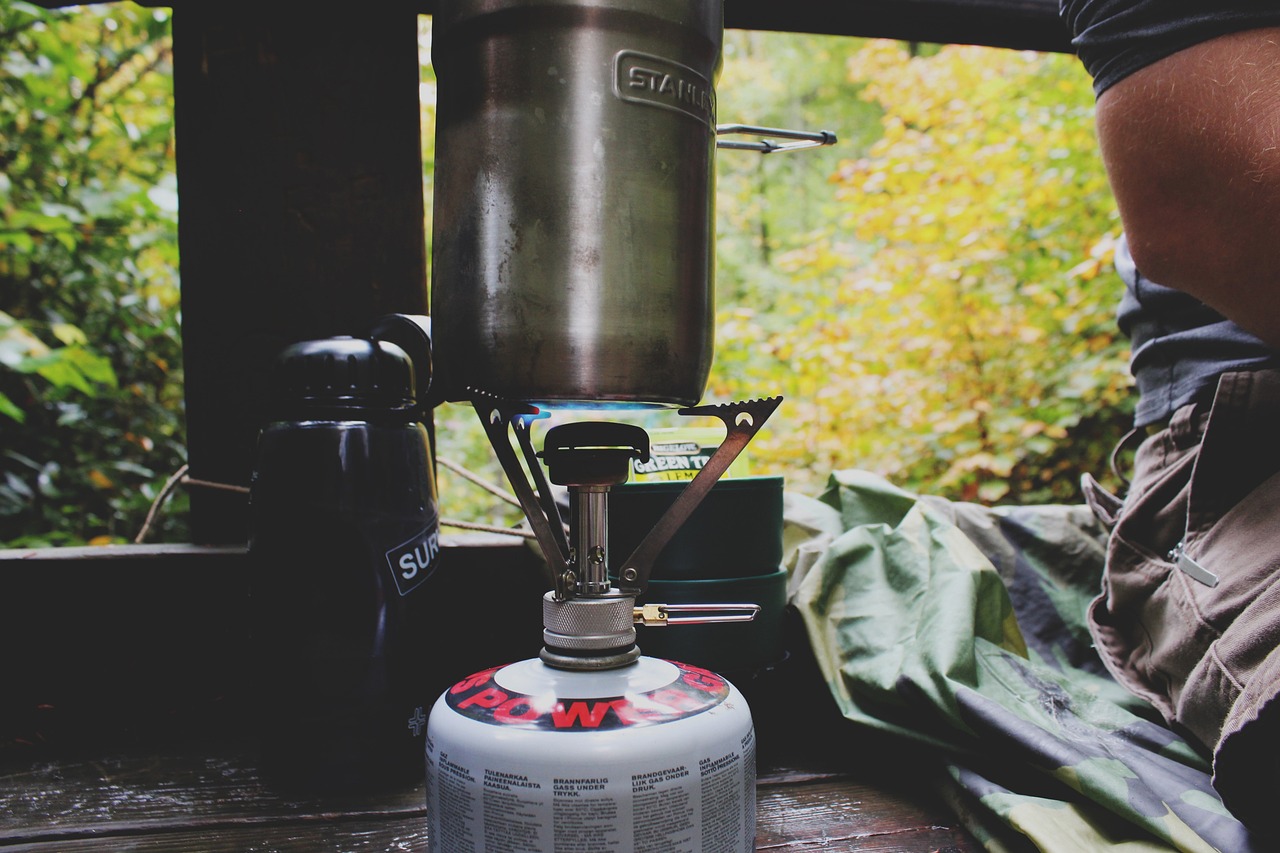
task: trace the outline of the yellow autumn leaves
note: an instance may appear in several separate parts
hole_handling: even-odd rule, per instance
[[[1112,321],[1120,284],[1110,272],[1110,249],[1119,225],[1093,137],[1093,99],[1089,79],[1073,57],[951,45],[916,55],[902,43],[872,41],[850,50],[844,65],[861,98],[879,107],[879,138],[858,155],[828,161],[836,213],[772,262],[790,282],[767,314],[746,299],[722,306],[712,394],[781,393],[789,399],[751,451],[757,467],[786,473],[793,486],[814,493],[832,469],[858,466],[884,474],[908,487],[984,501],[1070,499],[1082,470],[1097,472],[1129,418],[1125,344]]]

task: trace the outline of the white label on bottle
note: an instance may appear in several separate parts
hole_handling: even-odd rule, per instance
[[[610,785],[609,776],[562,776],[553,778],[553,818],[555,850],[559,853],[592,853],[618,850],[622,840],[622,828],[619,822],[619,806],[617,801],[606,793]]]
[[[438,566],[439,546],[438,529],[433,525],[407,541],[386,552],[386,558],[399,593],[403,597],[426,581]]]
[[[688,767],[680,765],[632,775],[632,799],[634,853],[665,853],[671,851],[696,853],[696,836],[694,791],[690,785],[691,774]]]
[[[429,787],[436,792],[436,802],[428,801],[428,820],[433,839],[433,849],[455,853],[476,853],[476,837],[475,826],[476,800],[474,793],[477,781],[468,768],[450,760],[448,753],[441,753],[436,761],[430,761],[427,770]]]

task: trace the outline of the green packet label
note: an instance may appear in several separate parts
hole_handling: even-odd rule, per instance
[[[650,459],[646,462],[634,459],[632,463],[632,482],[690,481],[705,465],[724,438],[724,431],[716,428],[673,428],[650,431]],[[744,454],[740,454],[725,473],[723,477],[742,477],[749,475],[749,464]]]

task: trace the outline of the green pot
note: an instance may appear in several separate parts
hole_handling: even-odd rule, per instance
[[[783,476],[762,476],[720,479],[656,558],[650,580],[700,580],[737,578],[775,574],[782,562]],[[625,484],[611,488],[609,495],[609,552],[616,558],[625,560],[688,484],[684,482],[646,482]]]

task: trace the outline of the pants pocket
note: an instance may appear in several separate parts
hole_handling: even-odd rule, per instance
[[[1167,720],[1212,747],[1242,683],[1280,637],[1280,620],[1250,607],[1275,582],[1280,550],[1280,443],[1275,440],[1280,417],[1280,371],[1224,374],[1207,417],[1190,407],[1177,413],[1167,430],[1149,439],[1139,451],[1133,486],[1112,532],[1102,594],[1091,607],[1091,628],[1105,662],[1122,683],[1154,704]],[[1179,563],[1175,546],[1191,560]]]
[[[1208,529],[1189,536],[1185,551],[1217,579],[1214,585],[1183,580],[1198,631],[1209,640],[1203,658],[1189,674],[1174,709],[1178,719],[1211,747],[1219,738],[1223,722],[1244,689],[1254,680],[1263,662],[1280,643],[1280,607],[1276,607],[1280,569],[1280,473],[1274,473],[1248,493]]]
[[[1168,721],[1175,717],[1174,698],[1199,656],[1186,646],[1195,639],[1181,634],[1178,627],[1186,624],[1187,601],[1181,590],[1174,566],[1167,556],[1183,535],[1197,442],[1179,439],[1191,428],[1192,412],[1181,412],[1168,429],[1149,438],[1140,449],[1130,490],[1112,528],[1101,592],[1091,605],[1089,616],[1090,630],[1104,664],[1123,686],[1152,703]]]

